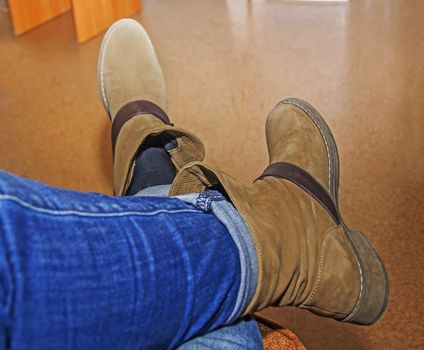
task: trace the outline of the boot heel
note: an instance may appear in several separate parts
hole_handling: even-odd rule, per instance
[[[385,311],[388,302],[389,288],[389,282],[387,272],[382,261],[373,247],[364,234],[359,231],[353,231],[347,230],[347,235],[353,245],[355,253],[359,261],[362,275],[362,290],[361,297],[352,313],[342,321],[362,325],[368,325],[377,321]]]

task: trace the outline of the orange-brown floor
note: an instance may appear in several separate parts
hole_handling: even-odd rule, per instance
[[[378,323],[370,327],[346,325],[294,309],[271,310],[270,317],[277,319],[300,336],[308,349],[424,349],[423,323],[424,273],[424,156],[424,0],[353,1],[337,3],[267,0],[242,1],[144,0],[142,15],[135,17],[145,25],[155,45],[166,76],[171,117],[176,124],[194,131],[204,140],[208,151],[207,160],[244,181],[250,181],[258,176],[268,162],[264,134],[264,123],[268,112],[282,97],[295,96],[309,100],[325,116],[335,135],[341,157],[341,182],[340,201],[345,218],[351,227],[359,227],[368,234],[386,263],[391,281],[391,293],[388,311]],[[0,168],[56,186],[79,190],[111,193],[111,166],[110,125],[99,100],[96,83],[96,63],[101,36],[83,45],[77,45],[71,16],[67,14],[19,38],[14,38],[6,15],[0,14]]]

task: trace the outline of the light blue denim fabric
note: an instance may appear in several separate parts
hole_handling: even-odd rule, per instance
[[[245,223],[235,208],[217,191],[206,191],[199,194],[190,194],[176,197],[188,203],[194,205],[207,212],[211,212],[224,224],[234,241],[239,251],[241,272],[241,278],[240,287],[235,307],[227,323],[228,325],[210,333],[196,338],[180,346],[179,350],[188,350],[195,349],[199,350],[216,349],[262,349],[262,339],[259,330],[255,321],[249,317],[235,322],[231,324],[245,310],[252,298],[256,289],[258,273],[256,253],[252,237]],[[163,185],[146,188],[135,195],[142,196],[150,196],[167,197],[170,185]]]
[[[199,335],[211,333],[233,318],[239,294],[241,277],[239,250],[224,225],[212,214],[175,198],[131,197],[117,197],[57,189],[0,171],[0,349],[12,350],[89,349],[173,349]]]
[[[167,184],[169,185],[160,185],[148,187],[140,191],[133,196],[153,197],[168,197],[169,190],[171,185]]]
[[[201,336],[199,336],[185,343],[178,348],[178,350],[256,350],[263,349],[262,338],[256,322],[250,315],[240,319],[229,325],[224,326],[216,330]]]

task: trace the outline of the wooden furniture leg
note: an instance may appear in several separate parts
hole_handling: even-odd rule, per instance
[[[77,38],[79,43],[86,41],[92,37],[103,31],[111,25],[115,21],[121,18],[130,16],[140,11],[141,7],[141,0],[135,0],[72,0],[73,13],[77,34]]]
[[[35,1],[21,0],[9,0],[8,2],[14,30],[14,34],[18,35],[28,31],[33,28],[45,22],[70,10],[71,6],[70,0],[39,0]]]

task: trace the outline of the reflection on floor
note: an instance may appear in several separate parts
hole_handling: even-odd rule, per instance
[[[207,148],[207,160],[246,182],[258,176],[268,162],[263,128],[266,115],[279,100],[288,96],[302,97],[316,106],[327,119],[338,142],[342,165],[340,202],[347,221],[352,227],[361,227],[377,247],[387,264],[391,280],[391,297],[388,311],[380,322],[369,328],[341,324],[295,309],[271,310],[271,315],[296,332],[309,349],[413,349],[423,345],[422,321],[423,307],[420,303],[424,282],[420,277],[423,263],[424,159],[420,154],[424,149],[424,98],[424,31],[422,21],[424,2],[420,0],[355,1],[331,3],[267,0],[245,1],[145,0],[143,13],[136,18],[144,24],[155,43],[167,80],[171,116],[176,124],[194,131],[204,140]],[[14,38],[5,14],[0,14],[0,168],[65,188],[111,193],[111,166],[110,125],[99,100],[96,83],[96,60],[101,36],[83,45],[76,45],[71,15],[63,16],[19,38]]]

